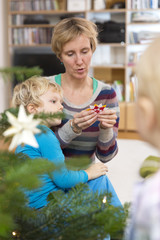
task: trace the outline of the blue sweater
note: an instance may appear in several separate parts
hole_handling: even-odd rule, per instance
[[[55,164],[55,165],[62,164],[62,166],[61,170],[57,170],[52,173],[52,177],[47,176],[49,175],[44,175],[41,177],[43,185],[39,188],[35,190],[31,191],[27,191],[26,194],[28,196],[29,200],[29,205],[30,207],[39,208],[43,207],[48,204],[47,203],[47,196],[48,196],[50,192],[56,191],[60,189],[65,190],[75,186],[76,184],[81,183],[85,183],[88,181],[88,177],[87,173],[83,170],[78,171],[74,171],[68,170],[65,166],[64,160],[64,156],[60,147],[60,144],[58,140],[52,130],[45,126],[43,126],[45,133],[43,133],[35,135],[37,141],[40,147],[36,148],[35,148],[29,145],[22,146],[18,146],[16,150],[16,153],[23,153],[27,155],[31,158],[45,158],[49,160]]]

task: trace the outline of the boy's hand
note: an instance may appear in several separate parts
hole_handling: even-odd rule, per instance
[[[107,171],[108,173],[108,167],[104,164],[100,162],[98,163],[92,164],[89,168],[85,170],[88,175],[88,180],[91,180],[99,177],[106,174]]]

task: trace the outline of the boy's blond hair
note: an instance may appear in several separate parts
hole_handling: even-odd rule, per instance
[[[149,98],[152,102],[155,108],[156,113],[158,118],[159,124],[160,126],[160,38],[154,40],[142,55],[137,65],[136,74],[137,72],[138,82],[138,96],[141,97],[145,97]]]
[[[55,53],[58,58],[60,59],[63,48],[64,44],[65,44],[74,39],[78,36],[82,35],[82,34],[89,38],[91,46],[92,52],[94,52],[96,48],[97,44],[97,37],[98,33],[96,24],[86,19],[76,17],[72,17],[70,18],[65,18],[55,25],[54,29],[51,43],[53,52]]]
[[[59,93],[62,97],[62,91],[61,87],[57,84],[53,82],[49,82],[45,77],[38,76],[34,76],[30,78],[19,84],[15,86],[13,93],[12,104],[13,107],[18,107],[21,105],[22,105],[26,108],[29,103],[35,104],[37,107],[40,106],[41,106],[42,102],[39,97],[44,94],[46,93],[49,88],[53,88],[54,91]]]

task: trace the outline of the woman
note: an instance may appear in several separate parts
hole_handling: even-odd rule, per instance
[[[97,42],[97,30],[95,24],[85,19],[79,18],[69,18],[61,20],[55,27],[52,39],[52,49],[53,51],[64,65],[65,69],[65,73],[49,77],[49,80],[57,82],[63,88],[64,100],[63,106],[66,117],[55,133],[61,144],[65,157],[80,156],[86,156],[93,157],[94,153],[98,159],[103,162],[106,162],[112,159],[116,154],[118,149],[116,139],[118,130],[119,116],[119,107],[114,89],[108,85],[89,76],[88,73],[92,56],[96,48]],[[86,110],[91,106],[89,105],[100,104],[108,106],[104,110],[98,113]]]

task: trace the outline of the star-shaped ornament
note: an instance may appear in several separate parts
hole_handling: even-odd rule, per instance
[[[104,110],[105,107],[106,109],[106,105],[98,104],[100,105],[95,104],[94,105],[90,105],[90,108],[86,109],[89,111],[89,110],[93,110],[97,113],[98,113]]]
[[[6,114],[8,118],[8,121],[11,125],[11,127],[6,130],[3,134],[5,137],[9,137],[13,136],[11,143],[9,147],[9,151],[13,150],[13,149],[19,145],[23,144],[27,144],[34,147],[38,148],[38,144],[34,135],[34,134],[42,132],[41,131],[41,130],[35,127],[40,123],[40,120],[34,120],[33,117],[34,116],[33,114],[27,115],[26,113],[23,105],[22,104],[19,108],[18,117],[17,119],[14,115],[7,111]]]

